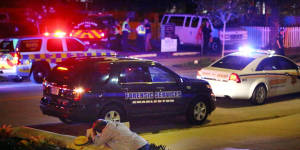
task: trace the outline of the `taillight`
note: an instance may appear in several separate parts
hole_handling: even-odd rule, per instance
[[[197,71],[197,76],[196,77],[197,79],[201,79],[201,69]]]
[[[238,75],[239,74],[233,73],[229,76],[229,80],[234,81],[237,83],[240,83],[241,81]]]
[[[73,96],[74,101],[79,101],[84,93],[85,91],[85,89],[81,87],[79,87],[74,89],[73,88],[73,92],[74,98]]]

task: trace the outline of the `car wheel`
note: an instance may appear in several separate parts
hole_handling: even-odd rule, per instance
[[[74,123],[74,121],[68,118],[66,118],[60,117],[59,120],[66,124],[70,124]]]
[[[250,100],[252,104],[259,105],[264,104],[267,96],[267,91],[264,85],[258,85],[255,89]]]
[[[192,102],[192,103],[189,107],[187,111],[186,117],[191,124],[202,124],[206,119],[208,115],[208,108],[209,110],[207,103],[204,101],[203,101],[199,100],[201,101],[196,101]]]
[[[37,66],[36,68],[35,66],[32,72],[34,81],[37,83],[42,83],[44,78],[48,75],[49,71],[48,69],[42,66]]]
[[[108,107],[102,111],[102,112],[100,116],[101,119],[108,120],[116,122],[122,122],[126,121],[126,120],[125,116],[126,118],[124,111],[117,106],[110,106]]]

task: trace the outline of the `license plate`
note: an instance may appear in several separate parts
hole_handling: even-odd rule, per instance
[[[59,89],[61,88],[57,87],[51,87],[50,93],[54,95],[58,95],[59,93]]]

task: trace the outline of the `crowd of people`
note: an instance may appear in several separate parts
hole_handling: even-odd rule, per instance
[[[152,49],[151,42],[151,25],[148,19],[145,19],[139,23],[135,30],[132,29],[130,25],[130,18],[128,17],[122,22],[121,26],[117,20],[115,23],[115,28],[114,26],[115,32],[115,36],[116,34],[119,40],[120,38],[120,50],[124,52],[128,51],[132,51],[132,49],[134,49],[136,51],[151,51]],[[131,33],[135,33],[137,36],[136,40],[135,47],[136,48],[132,48],[132,45],[129,44],[129,36]]]

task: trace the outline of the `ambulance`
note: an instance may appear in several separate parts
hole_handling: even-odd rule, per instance
[[[89,49],[85,46],[83,42],[78,39],[73,37],[69,37],[65,36],[65,32],[58,31],[53,34],[47,33],[41,36],[26,36],[14,38],[8,38],[1,41],[0,46],[0,76],[15,80],[16,81],[21,81],[25,78],[29,77],[33,80],[38,83],[42,83],[43,79],[47,76],[51,69],[58,63],[68,58],[73,57],[96,56],[114,56],[117,54],[113,51],[109,50]]]

